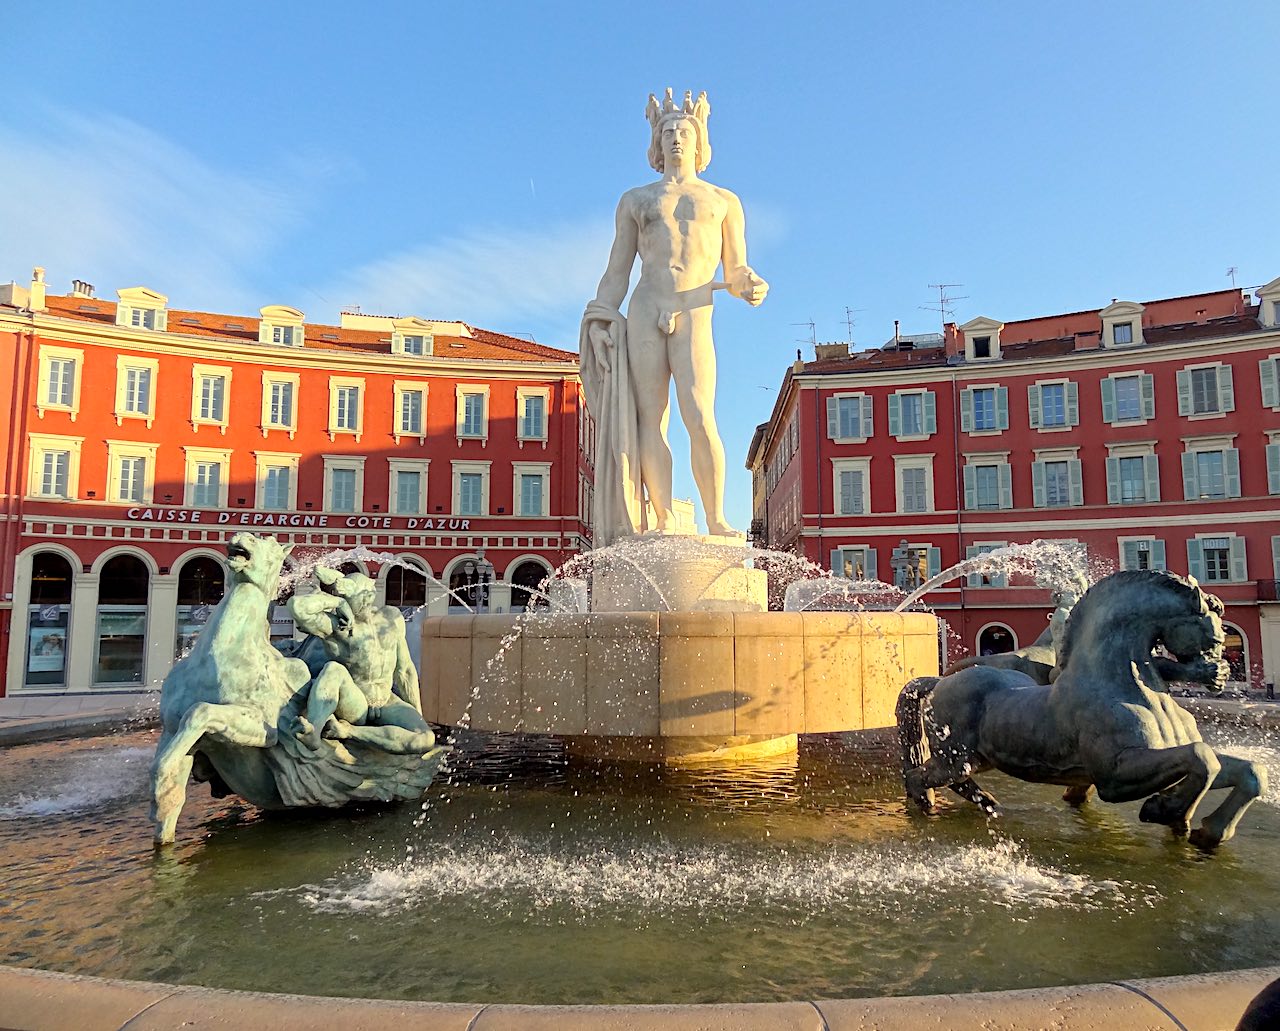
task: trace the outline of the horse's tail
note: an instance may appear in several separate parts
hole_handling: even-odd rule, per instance
[[[900,693],[895,709],[902,763],[904,774],[922,768],[930,757],[931,752],[924,720],[924,703],[941,678],[937,677],[920,677],[909,682]]]

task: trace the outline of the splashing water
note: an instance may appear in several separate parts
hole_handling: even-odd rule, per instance
[[[1037,540],[1027,544],[1011,544],[965,560],[952,566],[927,580],[908,595],[894,611],[905,611],[928,592],[961,576],[978,574],[989,577],[997,576],[1022,575],[1032,578],[1036,586],[1062,593],[1070,592],[1079,596],[1105,572],[1099,563],[1096,569],[1090,567],[1085,549],[1074,542]]]
[[[47,787],[47,794],[19,793],[0,806],[0,820],[17,820],[32,817],[47,817],[102,808],[112,803],[132,797],[146,787],[153,749],[142,747],[112,748],[92,751],[68,764],[59,771],[58,779]]]

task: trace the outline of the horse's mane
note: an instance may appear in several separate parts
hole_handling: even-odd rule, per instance
[[[1099,581],[1087,590],[1069,614],[1060,653],[1056,657],[1059,668],[1065,667],[1073,647],[1091,621],[1121,612],[1137,610],[1135,595],[1140,595],[1153,587],[1167,591],[1183,599],[1190,610],[1213,609],[1212,596],[1205,595],[1195,581],[1167,571],[1145,570],[1129,570],[1115,573]]]

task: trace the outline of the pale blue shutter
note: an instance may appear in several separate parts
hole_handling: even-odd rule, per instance
[[[1184,492],[1184,499],[1189,500],[1197,500],[1199,496],[1196,471],[1195,456],[1194,452],[1184,452],[1181,457]]]
[[[888,431],[891,436],[896,438],[901,435],[901,418],[900,414],[901,400],[900,395],[896,394],[891,394],[888,398]]]
[[[830,439],[834,440],[838,438],[839,422],[837,399],[834,397],[828,397],[826,401],[827,415],[827,435]]]
[[[1276,360],[1268,356],[1259,362],[1259,369],[1261,385],[1262,403],[1263,407],[1272,408],[1280,406],[1280,399],[1278,399],[1276,367]]]
[[[855,472],[847,470],[840,473],[840,505],[839,514],[846,515],[855,513]]]
[[[1161,539],[1154,539],[1151,541],[1150,560],[1150,565],[1153,570],[1167,570],[1165,542]]]
[[[830,554],[830,568],[833,576],[843,576],[844,571],[843,562],[843,553],[842,549],[833,549]]]
[[[1267,444],[1266,453],[1268,484],[1268,490],[1270,494],[1280,494],[1280,443]]]
[[[1273,564],[1273,573],[1276,579],[1280,579],[1280,536],[1273,536],[1271,539],[1271,544]]]
[[[963,469],[964,507],[970,510],[976,508],[976,467],[967,464]]]
[[[936,394],[932,391],[925,391],[923,397],[923,411],[924,433],[931,435],[937,432],[936,407]]]
[[[1192,538],[1187,540],[1188,571],[1189,575],[1201,581],[1204,577],[1203,545],[1199,539]]]
[[[1229,555],[1231,579],[1235,582],[1242,582],[1248,579],[1247,575],[1246,554],[1246,539],[1238,536],[1230,538],[1230,546]]]
[[[1039,384],[1032,384],[1027,387],[1028,397],[1029,423],[1030,428],[1035,429],[1039,428],[1041,424],[1041,389]]]
[[[1186,370],[1178,370],[1177,376],[1178,410],[1180,416],[1188,416],[1192,414],[1190,373]]]
[[[1152,454],[1143,457],[1145,485],[1145,502],[1156,502],[1160,500],[1159,465],[1158,455]]]
[[[1153,375],[1144,373],[1141,377],[1141,392],[1144,418],[1148,420],[1153,419],[1155,414],[1154,379]]]
[[[1045,483],[1045,469],[1044,462],[1032,462],[1033,494],[1033,507],[1042,508],[1046,506]]]
[[[1008,391],[1006,387],[1001,386],[996,388],[997,422],[997,428],[1002,431],[1009,429],[1009,418]]]
[[[1011,481],[1011,467],[1006,463],[998,466],[998,471],[1000,495],[1000,504],[1002,509],[1009,509],[1013,508]]]
[[[1102,380],[1100,384],[1102,404],[1102,417],[1104,422],[1112,424],[1115,420],[1115,387],[1114,380],[1109,377]]]
[[[878,579],[877,570],[877,551],[873,548],[869,548],[865,551],[864,566],[865,580],[872,581]]]
[[[1107,457],[1106,462],[1107,498],[1108,504],[1118,504],[1120,500],[1119,458]]]
[[[967,575],[967,586],[973,588],[981,586],[981,574],[976,572],[972,572]],[[976,546],[968,546],[966,549],[966,561],[977,557],[983,550]]]
[[[927,562],[928,577],[931,578],[939,574],[941,570],[940,562],[941,558],[940,547],[928,547]]]
[[[1226,497],[1237,498],[1241,496],[1241,485],[1239,455],[1239,450],[1235,448],[1226,448],[1224,452],[1224,462]]]
[[[1066,386],[1066,413],[1067,425],[1073,427],[1079,424],[1079,403],[1078,384],[1071,380]]]
[[[1077,459],[1069,459],[1068,464],[1070,499],[1072,505],[1079,506],[1084,504],[1083,497],[1082,472],[1081,461]]]
[[[1126,541],[1122,543],[1122,569],[1127,570],[1134,570],[1138,568],[1138,541]]]
[[[1234,410],[1233,366],[1228,365],[1221,365],[1218,370],[1219,411],[1229,412]]]
[[[961,391],[960,399],[961,407],[961,428],[962,432],[971,432],[973,425],[973,393],[970,388],[966,388]]]
[[[870,396],[862,396],[859,401],[859,406],[861,414],[862,436],[868,439],[874,436],[873,411],[872,400]]]

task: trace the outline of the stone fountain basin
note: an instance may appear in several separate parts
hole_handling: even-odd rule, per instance
[[[894,707],[902,686],[913,677],[938,674],[938,619],[929,613],[861,612],[704,612],[610,612],[570,615],[455,615],[429,618],[422,623],[422,695],[424,714],[431,722],[480,730],[663,743],[663,756],[706,754],[717,741],[727,746],[749,742],[764,745],[795,735],[893,727]]]

